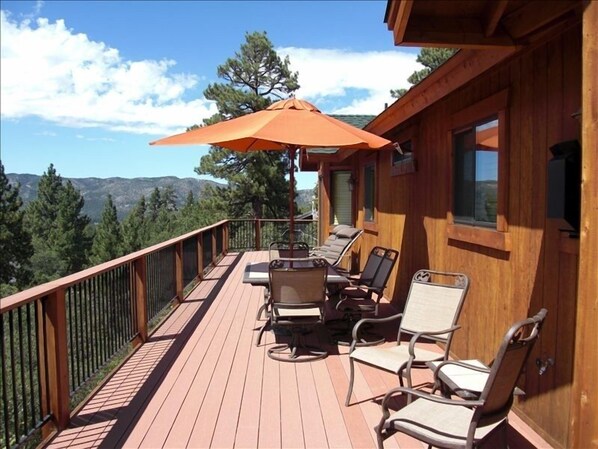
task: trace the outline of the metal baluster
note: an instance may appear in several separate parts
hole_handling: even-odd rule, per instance
[[[0,368],[2,375],[2,395],[3,417],[3,424],[5,444],[5,448],[10,448],[10,433],[9,429],[10,425],[8,402],[9,402],[7,384],[6,350],[5,339],[5,317],[8,313],[0,314],[1,333],[0,344],[0,349],[2,358]]]
[[[16,309],[18,328],[19,354],[20,367],[19,368],[21,380],[21,398],[23,405],[23,430],[22,435],[27,435],[27,426],[28,416],[26,403],[27,403],[26,383],[25,378],[25,373],[26,369],[24,355],[23,329],[22,314],[22,308]]]

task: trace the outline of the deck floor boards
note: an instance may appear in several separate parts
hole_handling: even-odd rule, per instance
[[[257,334],[263,322],[256,320],[256,313],[263,300],[263,288],[242,284],[243,271],[247,262],[267,260],[266,251],[227,255],[220,262],[151,336],[88,401],[73,418],[69,428],[59,433],[48,446],[53,449],[106,447],[149,448],[371,448],[376,446],[375,428],[380,418],[379,404],[384,392],[397,385],[396,376],[356,363],[355,385],[350,407],[344,406],[349,376],[348,348],[329,345],[322,331],[309,338],[317,338],[329,351],[328,358],[308,363],[294,364],[277,362],[266,357],[266,348],[275,344],[278,337],[266,331],[260,347],[254,346]],[[511,449],[551,447],[514,416]],[[421,448],[422,444],[404,435],[396,435],[384,442],[387,448]],[[425,370],[414,373],[414,384],[424,384],[430,380]]]

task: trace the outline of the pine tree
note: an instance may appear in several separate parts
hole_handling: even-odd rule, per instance
[[[417,61],[425,67],[423,69],[413,72],[407,80],[410,84],[415,85],[419,83],[454,54],[458,50],[451,48],[441,48],[423,47],[417,57]],[[395,90],[391,90],[391,95],[395,98],[399,98],[407,92],[407,89],[401,88]]]
[[[38,188],[38,197],[28,205],[25,216],[28,229],[32,236],[34,251],[32,258],[32,266],[35,283],[42,283],[78,271],[85,267],[91,243],[88,226],[91,221],[87,215],[81,214],[84,203],[82,195],[74,187],[70,181],[64,183],[52,164],[42,176]]]
[[[90,261],[94,265],[120,257],[123,253],[123,240],[120,223],[118,221],[116,208],[113,202],[111,194],[108,197],[105,203],[100,222],[97,226],[93,242]]]
[[[288,204],[289,184],[285,177],[288,172],[289,162],[287,154],[279,151],[239,153],[212,146],[209,154],[201,158],[200,166],[195,169],[198,174],[207,174],[228,181],[228,187],[207,189],[203,195],[210,195],[215,210],[225,210],[228,217],[280,218],[288,216],[289,210]],[[245,36],[246,40],[234,57],[229,59],[217,69],[218,76],[226,82],[210,84],[204,93],[205,97],[216,102],[219,112],[209,119],[205,120],[203,124],[211,124],[226,119],[237,117],[264,109],[277,99],[289,98],[299,87],[297,73],[290,70],[288,57],[283,60],[277,55],[266,33],[254,32]]]
[[[31,272],[29,267],[30,259],[33,253],[33,249],[30,235],[26,230],[23,223],[24,213],[22,206],[22,201],[19,195],[19,186],[12,186],[5,174],[4,166],[0,160],[0,281],[2,292],[13,293],[29,284],[31,277]],[[0,292],[0,297],[6,296]]]
[[[139,201],[123,221],[122,227],[123,231],[123,250],[125,254],[137,251],[147,246],[147,240],[146,205],[145,197],[143,195]]]

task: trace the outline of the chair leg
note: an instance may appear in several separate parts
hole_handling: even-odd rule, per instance
[[[349,358],[350,364],[350,378],[347,395],[346,397],[345,406],[349,406],[350,399],[352,392],[354,381],[354,362],[352,358]]]
[[[262,337],[270,323],[271,320],[269,318],[260,329],[259,333],[257,338],[256,345],[257,346],[259,347]]]

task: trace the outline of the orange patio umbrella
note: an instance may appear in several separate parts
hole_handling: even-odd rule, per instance
[[[373,150],[382,148],[390,144],[388,140],[350,125],[320,112],[316,107],[307,101],[292,98],[279,101],[271,105],[267,109],[151,142],[150,145],[187,145],[210,144],[241,152],[269,150],[288,150],[290,161],[290,239],[292,244],[294,232],[294,184],[295,154],[298,149],[317,148],[325,147],[343,149],[364,149]]]

